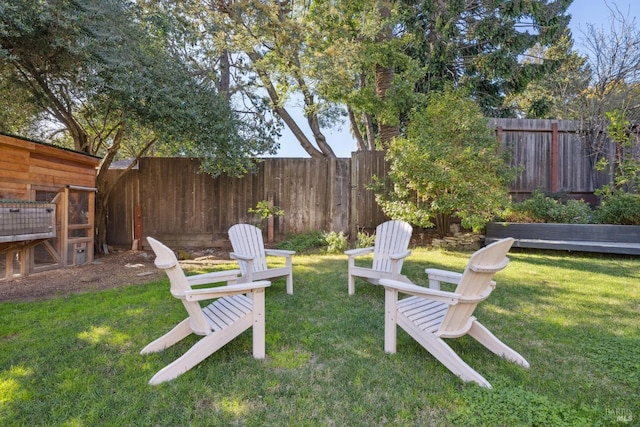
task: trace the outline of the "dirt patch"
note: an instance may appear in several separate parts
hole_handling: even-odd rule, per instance
[[[157,269],[153,263],[155,256],[153,252],[139,251],[123,251],[105,255],[97,256],[93,262],[81,266],[64,268],[37,273],[22,277],[17,277],[0,281],[0,301],[32,301],[115,288],[121,286],[143,284],[163,278],[166,274],[161,270]],[[201,268],[211,264],[230,263],[227,250],[207,250],[188,253],[190,259],[180,262],[185,270]]]

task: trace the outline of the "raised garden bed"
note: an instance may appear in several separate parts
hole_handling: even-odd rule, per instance
[[[513,237],[515,241],[513,247],[574,251],[640,255],[640,226],[591,224],[526,223],[490,222],[487,226],[485,244],[507,237]]]

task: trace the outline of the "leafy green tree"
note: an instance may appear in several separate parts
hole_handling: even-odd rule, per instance
[[[557,71],[548,75],[543,79],[535,80],[529,83],[523,92],[505,96],[504,109],[513,111],[516,116],[524,118],[541,119],[579,120],[581,113],[581,97],[588,89],[591,76],[591,71],[586,58],[573,49],[573,42],[568,32],[555,44],[545,49],[540,46],[536,46],[527,51],[524,62],[540,62],[547,60],[559,62],[560,66]]]
[[[323,129],[335,123],[341,117],[343,110],[317,94],[314,82],[305,71],[307,24],[304,18],[309,6],[304,2],[267,2],[256,0],[219,0],[200,3],[192,8],[187,7],[192,2],[178,2],[188,19],[196,23],[201,34],[197,36],[197,45],[203,54],[194,60],[206,73],[217,67],[227,82],[226,87],[230,94],[238,95],[237,103],[257,110],[266,116],[265,105],[289,128],[304,150],[313,158],[335,157],[335,153],[328,142]],[[295,98],[302,110],[311,136],[296,119],[291,110],[290,101]],[[215,64],[210,58],[217,58],[221,61]]]
[[[360,150],[387,148],[393,139],[404,132],[409,111],[429,91],[442,89],[445,82],[468,88],[490,116],[509,114],[501,109],[502,97],[521,90],[528,82],[540,78],[559,65],[557,61],[545,60],[534,63],[521,63],[518,58],[534,45],[549,46],[558,38],[569,19],[564,14],[571,0],[561,0],[550,3],[543,0],[519,1],[482,0],[473,2],[428,0],[315,0],[311,2],[267,2],[259,0],[215,0],[204,2],[150,0],[145,2],[150,8],[166,10],[173,20],[194,29],[190,38],[192,45],[185,56],[201,73],[220,76],[219,88],[233,98],[234,94],[243,94],[236,102],[267,117],[266,106],[288,126],[302,147],[313,158],[336,156],[322,129],[336,125],[343,117],[345,105],[353,134]],[[310,135],[290,112],[292,99],[302,107]]]
[[[459,1],[415,0],[393,1],[314,0],[307,20],[311,22],[307,47],[314,55],[309,70],[318,83],[318,92],[326,98],[347,105],[352,130],[360,149],[387,148],[394,137],[404,133],[407,114],[418,103],[423,102],[421,95],[440,90],[448,84],[466,88],[482,107],[485,114],[492,117],[513,114],[512,109],[503,109],[503,97],[521,92],[528,83],[542,78],[561,66],[560,59],[542,57],[535,61],[521,61],[522,55],[535,46],[549,47],[559,39],[568,24],[569,17],[564,14],[571,0],[548,3],[542,0],[524,2],[487,0],[469,2]]]
[[[411,6],[406,9],[402,25],[413,35],[413,43],[407,47],[407,53],[420,61],[425,72],[417,86],[417,91],[424,93],[442,89],[447,84],[453,83],[470,91],[488,117],[508,116],[511,111],[502,109],[504,96],[524,90],[529,82],[541,79],[553,72],[560,66],[560,62],[547,58],[533,62],[522,61],[521,56],[535,46],[548,47],[557,42],[564,33],[570,18],[565,12],[573,0],[560,0],[556,1],[536,0],[525,1],[515,0],[441,1],[435,0],[417,0],[405,2]]]
[[[106,232],[106,204],[115,183],[106,181],[106,173],[110,165],[123,151],[137,158],[155,146],[162,152],[203,158],[203,170],[215,175],[221,173],[242,174],[253,167],[250,157],[270,149],[274,143],[273,138],[251,132],[251,125],[239,120],[224,97],[219,96],[214,82],[200,77],[176,55],[175,40],[167,37],[165,16],[160,10],[153,14],[146,14],[134,4],[121,0],[51,0],[45,1],[1,0],[0,9],[0,67],[17,93],[28,94],[28,108],[34,109],[43,129],[50,129],[51,137],[59,135],[55,141],[61,144],[72,142],[72,147],[78,151],[102,157],[97,177],[98,199],[96,211],[97,244],[100,251]],[[10,112],[23,107],[13,104],[11,98],[4,98],[3,108]]]
[[[371,150],[389,147],[393,138],[401,135],[403,118],[415,102],[414,86],[422,72],[417,61],[405,52],[412,41],[411,36],[405,30],[400,30],[403,2],[381,0],[373,2],[364,0],[315,0],[307,18],[311,29],[307,42],[310,51],[308,72],[317,83],[318,91],[322,96],[332,101],[346,105],[352,131],[360,150]]]
[[[500,145],[477,104],[461,91],[447,89],[442,92],[431,92],[425,105],[413,111],[410,118],[406,137],[395,140],[388,152],[387,158],[390,163],[389,182],[386,186],[380,180],[374,187],[377,200],[385,213],[392,218],[400,219],[425,228],[436,225],[441,236],[449,232],[449,221],[452,216],[458,217],[464,227],[478,230],[494,217],[508,200],[508,183],[514,177],[500,151]]]

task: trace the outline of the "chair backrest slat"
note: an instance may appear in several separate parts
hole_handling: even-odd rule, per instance
[[[377,226],[374,247],[373,264],[372,266],[374,270],[390,272],[392,268],[392,263],[388,256],[391,254],[403,252],[407,250],[411,237],[413,231],[411,225],[403,221],[394,220],[385,222]],[[402,259],[397,263],[400,271],[404,260]]]
[[[181,267],[174,252],[164,244],[151,237],[146,238],[156,255],[155,264],[158,268],[163,269],[166,273],[170,281],[171,290],[171,294],[175,297],[181,300],[189,315],[191,328],[196,334],[203,335],[207,335],[212,331],[198,302],[188,301],[185,298],[185,291],[190,290],[191,288]]]
[[[462,278],[454,292],[470,299],[466,301],[462,301],[455,305],[450,306],[439,328],[439,333],[455,332],[464,329],[473,313],[478,303],[487,297],[492,291],[495,284],[492,280],[495,273],[505,268],[508,263],[507,254],[515,239],[507,238],[495,242],[475,252],[471,257],[468,262]]]
[[[253,270],[254,272],[267,270],[267,265],[262,232],[259,228],[249,224],[236,224],[231,227],[228,232],[233,249],[235,253],[254,257],[253,264]],[[243,275],[247,274],[247,263],[239,260],[239,266]]]

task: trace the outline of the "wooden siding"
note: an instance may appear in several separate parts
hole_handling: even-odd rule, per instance
[[[118,182],[116,190],[112,192],[107,208],[107,228],[108,232],[107,241],[112,245],[127,246],[131,246],[135,233],[134,229],[136,218],[136,206],[140,206],[139,174],[137,169],[133,169],[123,175]],[[119,170],[110,170],[107,174],[107,181],[114,181],[123,171]]]
[[[358,231],[364,231],[370,234],[374,233],[377,225],[389,219],[375,201],[375,193],[367,187],[373,182],[373,177],[376,176],[383,180],[387,177],[388,169],[388,164],[385,158],[386,151],[373,151],[371,152],[358,152],[352,153],[351,162],[351,222],[349,231],[351,236],[356,237]]]
[[[48,188],[55,190],[68,186],[95,187],[96,168],[99,162],[97,158],[46,144],[34,142],[0,134],[0,199],[25,200],[31,200],[30,187]]]

